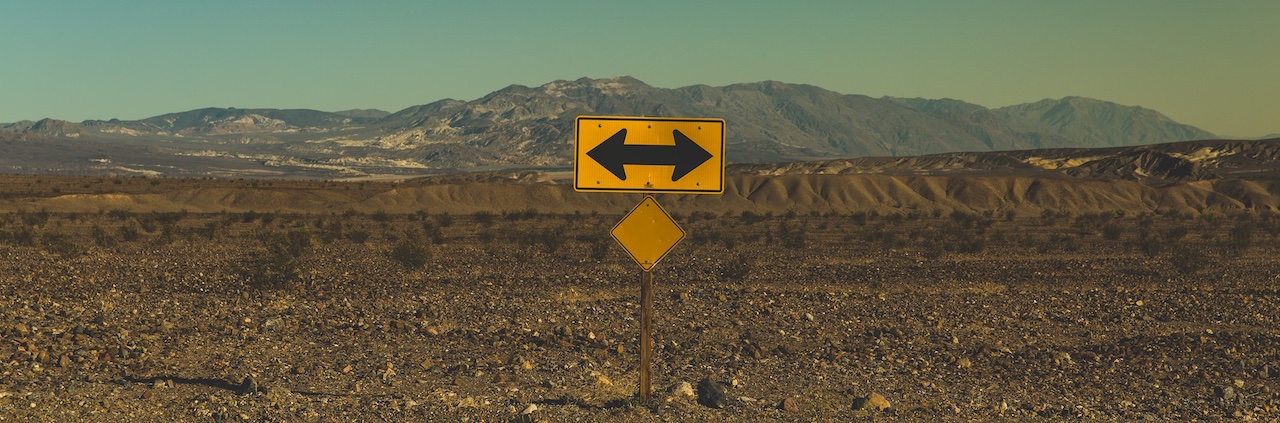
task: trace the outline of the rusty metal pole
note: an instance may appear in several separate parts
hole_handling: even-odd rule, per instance
[[[641,317],[640,359],[640,379],[639,394],[641,402],[648,404],[651,399],[651,382],[652,344],[653,284],[653,275],[651,271],[643,271],[641,281],[641,300],[642,304]]]

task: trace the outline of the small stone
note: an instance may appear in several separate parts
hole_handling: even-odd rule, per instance
[[[705,406],[713,408],[724,408],[727,404],[727,398],[725,390],[723,386],[709,378],[705,378],[697,384],[697,402]]]
[[[529,404],[521,413],[521,415],[526,415],[531,414],[539,410],[539,409],[536,404]]]
[[[972,367],[972,363],[970,359],[966,357],[960,357],[956,362],[956,366],[961,369],[967,369]]]
[[[1054,363],[1059,365],[1068,364],[1072,364],[1072,356],[1068,353],[1059,351],[1053,353],[1053,359]]]
[[[805,320],[809,321],[811,322],[815,320],[815,318],[813,314],[806,312],[803,316]]]
[[[277,386],[273,386],[266,390],[266,396],[269,402],[273,404],[282,404],[287,402],[292,394],[290,390],[286,388]]]
[[[1236,379],[1232,381],[1234,385],[1237,389],[1244,389],[1246,382],[1240,379]]]
[[[688,382],[684,382],[682,381],[671,386],[669,390],[674,396],[683,397],[693,397],[695,394],[692,385]]]
[[[243,380],[238,389],[237,393],[241,395],[245,395],[252,394],[258,392],[259,388],[257,383],[252,376],[246,376]]]
[[[601,386],[612,386],[613,382],[607,377],[603,375],[599,375],[596,380],[596,383]]]
[[[783,399],[779,404],[778,408],[784,411],[792,413],[799,413],[799,407],[796,399],[791,397]]]
[[[875,392],[873,392],[866,396],[855,398],[853,402],[853,410],[868,410],[881,411],[890,408],[891,405],[887,399],[880,394]]]
[[[1235,391],[1232,387],[1228,386],[1214,386],[1214,394],[1216,399],[1224,401],[1231,401],[1235,399],[1236,395]]]

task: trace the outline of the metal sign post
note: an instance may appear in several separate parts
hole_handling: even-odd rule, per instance
[[[642,402],[649,403],[651,399],[651,380],[652,344],[653,276],[652,271],[643,271],[641,275],[641,295],[642,299],[640,351],[640,378],[639,395]]]
[[[650,194],[655,193],[700,194],[721,194],[724,190],[725,136],[723,119],[699,118],[600,116],[578,116],[575,126],[574,190],[581,192],[640,192],[646,195],[609,233],[641,267],[641,318],[639,399],[647,405],[652,400],[651,377],[653,338],[652,332],[653,302],[653,267],[687,235]]]

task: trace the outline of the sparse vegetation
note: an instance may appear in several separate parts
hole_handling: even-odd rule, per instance
[[[409,270],[415,270],[423,268],[431,258],[431,254],[429,250],[419,243],[411,240],[404,240],[395,245],[389,253],[389,257]]]

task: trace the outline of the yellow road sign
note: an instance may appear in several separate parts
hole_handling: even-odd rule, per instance
[[[650,271],[667,253],[685,237],[684,231],[651,196],[647,196],[624,217],[610,232],[613,237],[646,272]]]
[[[578,116],[575,126],[575,155],[574,168],[575,190],[579,191],[705,194],[719,194],[723,193],[724,155],[724,131],[725,123],[723,119],[701,118],[600,116]]]

